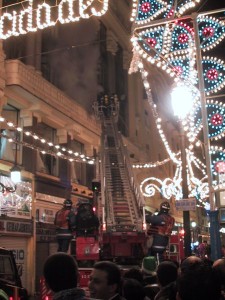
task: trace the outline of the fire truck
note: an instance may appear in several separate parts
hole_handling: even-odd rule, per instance
[[[93,199],[88,201],[92,206],[94,213],[98,216],[101,226],[91,233],[88,230],[88,221],[85,222],[87,226],[87,230],[76,237],[76,244],[74,251],[76,258],[80,266],[91,266],[96,260],[110,260],[122,265],[140,265],[143,258],[148,250],[146,249],[147,243],[145,213],[144,209],[145,203],[143,196],[137,183],[128,152],[123,140],[122,136],[118,130],[117,124],[119,112],[119,103],[116,94],[111,97],[104,95],[93,104],[93,106],[96,118],[100,120],[102,125],[101,148],[96,170],[97,177],[92,183],[92,188],[94,195]],[[184,257],[183,248],[183,241],[179,233],[171,235],[166,256],[171,259],[179,261]]]
[[[123,141],[122,136],[119,132],[117,126],[119,107],[118,97],[114,94],[111,98],[104,94],[93,106],[96,118],[100,120],[102,125],[101,148],[99,158],[97,161],[96,173],[97,177],[92,183],[92,189],[94,192],[93,207],[101,225],[95,233],[76,237],[76,258],[81,265],[84,261],[111,260],[120,264],[139,264],[145,254],[146,236],[146,227],[144,209],[144,199],[139,187],[136,183],[135,177],[126,147]]]
[[[93,104],[95,115],[102,123],[101,149],[97,163],[97,169],[96,171],[97,177],[92,183],[92,189],[94,192],[93,206],[98,217],[101,225],[94,233],[76,237],[76,258],[80,264],[85,261],[106,260],[111,260],[120,264],[139,264],[144,255],[144,250],[146,242],[146,228],[144,210],[144,200],[139,187],[136,183],[135,177],[132,171],[131,164],[128,153],[123,141],[122,136],[118,131],[117,125],[119,105],[116,95],[110,97],[104,96]]]

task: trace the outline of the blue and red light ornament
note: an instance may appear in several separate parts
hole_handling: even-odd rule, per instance
[[[216,136],[217,140],[220,136],[222,134],[225,132],[225,120],[224,116],[225,112],[225,108],[223,104],[221,103],[222,104],[212,103],[212,102],[207,104],[207,113],[209,132],[209,137],[211,138],[215,138]]]
[[[136,20],[138,22],[142,22],[148,20],[152,20],[167,10],[167,4],[165,1],[159,0],[139,0],[138,3],[138,7],[137,11]],[[133,1],[136,2],[138,1]]]
[[[168,49],[168,52],[173,53],[173,56],[177,51],[177,54],[180,54],[188,51],[190,46],[193,41],[194,37],[193,30],[191,27],[186,24],[182,22],[175,22],[171,31],[170,44],[170,49]]]
[[[203,74],[206,94],[208,95],[212,93],[216,93],[225,86],[225,65],[223,61],[215,57],[203,57],[202,63],[203,69]]]
[[[216,101],[212,100],[208,100],[206,105],[208,126],[209,138],[212,140],[218,140],[224,137],[225,133],[225,105],[221,102]],[[194,127],[192,128],[192,132],[197,135],[202,127],[202,123],[201,106],[199,102],[198,105],[195,106],[195,110],[193,115],[193,119]]]
[[[213,174],[216,175],[221,173],[225,173],[225,151],[221,148],[211,146],[210,150],[211,156],[211,166]]]
[[[180,16],[184,14],[187,10],[193,9],[193,7],[201,1],[199,0],[181,0],[176,8],[174,6],[174,1],[172,0],[162,1],[164,0],[133,0],[133,7],[131,15],[131,21],[135,21],[136,23],[143,24],[152,20],[155,20],[157,17],[162,18],[170,18],[174,16]]]
[[[201,48],[203,51],[210,50],[215,47],[224,39],[225,35],[225,25],[224,21],[221,21],[215,18],[206,16],[202,16],[197,19],[199,31],[199,33]]]
[[[163,39],[165,27],[159,26],[157,27],[151,28],[141,32],[136,39],[136,40],[141,48],[150,56],[154,58],[156,58],[162,53],[163,47]]]
[[[196,83],[196,72],[193,67],[190,63],[190,59],[185,56],[178,56],[180,57],[172,58],[168,58],[168,68],[171,67],[172,67],[173,72],[174,72],[176,77],[178,77],[183,80],[192,80],[191,77],[195,74],[194,78]]]

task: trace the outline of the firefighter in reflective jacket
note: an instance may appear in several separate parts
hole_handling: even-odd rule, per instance
[[[73,236],[72,233],[75,230],[76,218],[75,212],[72,209],[72,202],[70,199],[66,199],[63,204],[63,208],[56,212],[54,223],[56,226],[56,236],[58,244],[58,252],[67,252],[69,248],[70,242]]]
[[[152,239],[151,244],[148,250],[148,255],[151,256],[156,256],[159,262],[163,259],[163,255],[167,247],[169,240],[169,236],[171,235],[175,220],[172,216],[169,215],[170,206],[168,202],[166,201],[161,203],[159,213],[156,215],[147,215],[146,218],[146,222],[150,224],[148,232],[149,237],[153,238]]]

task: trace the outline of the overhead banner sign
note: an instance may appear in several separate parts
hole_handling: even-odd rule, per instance
[[[63,24],[66,23],[76,22],[82,19],[86,19],[92,16],[100,17],[105,14],[108,9],[108,0],[92,0],[88,1],[82,0],[63,0],[56,5],[52,5],[48,4],[44,1],[43,3],[37,5],[33,0],[29,0],[27,1],[23,1],[21,6],[18,2],[13,5],[3,7],[1,12],[0,23],[0,39],[6,39],[12,36],[17,36],[31,32],[35,32],[39,29],[43,29],[48,27],[53,26],[58,22]],[[18,7],[24,7],[26,8],[19,11]]]
[[[194,198],[190,198],[188,199],[184,199],[176,200],[175,202],[175,206],[177,211],[195,211],[196,209],[196,199]]]

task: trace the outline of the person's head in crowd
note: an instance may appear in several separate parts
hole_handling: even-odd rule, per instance
[[[140,269],[134,267],[132,268],[131,268],[125,271],[123,275],[123,278],[130,278],[135,279],[141,283],[142,285],[143,283],[143,275]]]
[[[186,258],[181,262],[180,268],[180,272],[182,273],[186,271],[187,269],[188,271],[190,267],[197,264],[202,264],[202,265],[204,264],[201,258],[200,258],[196,256],[190,256]]]
[[[72,208],[72,204],[73,204],[71,200],[69,199],[65,199],[63,203],[63,208],[66,209],[70,210]]]
[[[176,280],[178,276],[178,269],[176,264],[171,261],[164,261],[160,263],[157,268],[157,279],[159,284],[163,287],[167,285],[172,282],[176,281]]]
[[[201,262],[195,261],[183,270],[179,276],[177,282],[177,300],[220,300],[220,285],[213,271],[212,267]]]
[[[121,288],[121,271],[119,267],[114,263],[109,261],[101,261],[94,264],[93,269],[90,275],[89,284],[89,288],[90,296],[93,298],[101,299],[103,300],[107,300],[114,296],[114,295],[118,294]]]
[[[220,258],[222,259],[217,259],[213,264],[213,270],[217,279],[220,284],[221,290],[221,294],[225,296],[225,258]]]
[[[163,201],[160,205],[160,209],[159,213],[161,213],[168,214],[170,209],[170,205],[168,201]]]
[[[145,293],[143,285],[137,280],[132,278],[124,278],[122,288],[122,296],[127,300],[144,300],[145,296]]]
[[[54,292],[58,292],[63,290],[70,289],[77,287],[78,275],[78,267],[76,262],[72,256],[62,252],[58,252],[58,253],[52,255],[48,257],[44,264],[43,273],[46,283],[50,289]]]

